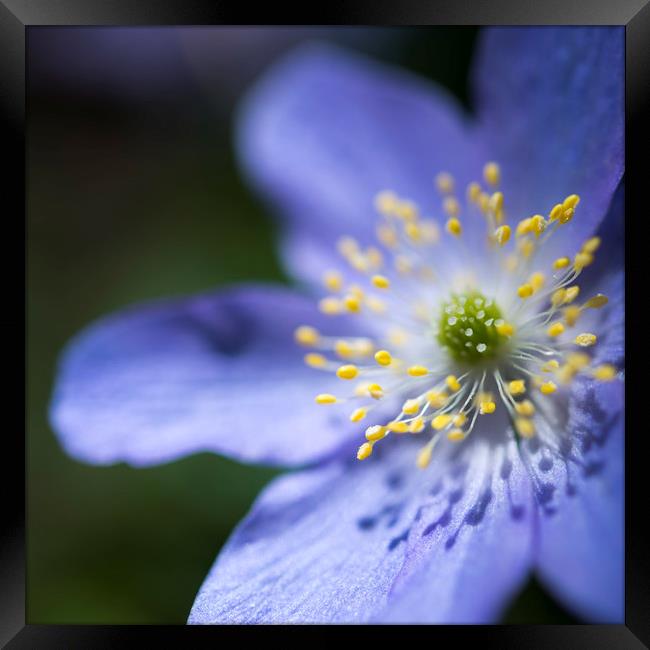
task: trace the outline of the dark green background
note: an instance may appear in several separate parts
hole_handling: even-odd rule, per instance
[[[232,147],[233,91],[210,92],[189,77],[178,82],[181,100],[167,101],[174,88],[147,93],[147,56],[131,58],[130,83],[142,83],[139,93],[101,92],[67,72],[63,62],[59,71],[65,81],[44,79],[43,63],[56,63],[56,50],[40,46],[38,29],[29,35],[29,70],[39,70],[30,75],[28,103],[28,479],[27,491],[28,561],[27,620],[31,623],[184,623],[195,594],[221,546],[274,472],[265,468],[244,466],[207,453],[151,469],[87,466],[70,459],[62,451],[48,425],[47,410],[58,354],[68,339],[95,318],[137,301],[205,290],[236,281],[273,279],[285,283],[275,249],[273,223],[239,176]],[[346,35],[346,43],[444,83],[468,105],[466,75],[476,35],[473,28],[368,31],[362,38]],[[571,620],[533,581],[505,617],[509,622],[562,622]],[[75,38],[64,39],[66,57],[88,55],[87,45],[75,52]]]

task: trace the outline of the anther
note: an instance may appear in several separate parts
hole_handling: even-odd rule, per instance
[[[390,353],[386,350],[378,350],[374,356],[375,360],[379,365],[386,366],[390,365],[392,361],[392,357]]]
[[[483,176],[486,182],[487,183],[492,186],[497,186],[500,181],[500,168],[498,164],[494,162],[488,162],[483,169]]]
[[[561,321],[557,321],[550,326],[547,330],[548,336],[552,337],[556,337],[561,335],[564,331],[564,326]]]
[[[358,408],[352,412],[350,416],[350,421],[355,422],[361,421],[362,420],[366,417],[367,413],[367,409],[363,408]]]
[[[511,230],[510,226],[506,225],[502,225],[496,229],[495,234],[495,238],[499,246],[503,246],[509,241],[511,234]]]
[[[547,382],[542,383],[540,387],[540,391],[541,393],[546,395],[554,393],[557,389],[557,387],[555,383],[551,381],[547,381]]]
[[[367,458],[372,454],[373,446],[372,442],[366,442],[359,447],[357,454],[357,460],[363,460]]]
[[[454,236],[459,237],[462,233],[462,227],[460,221],[455,217],[451,217],[446,223],[445,227],[448,233]]]
[[[445,380],[447,386],[452,392],[456,392],[460,390],[461,386],[456,376],[452,375],[448,375]]]
[[[584,347],[588,347],[594,345],[596,342],[597,338],[594,334],[590,333],[581,333],[575,338],[574,342],[578,345]]]
[[[426,367],[419,365],[410,366],[407,370],[407,373],[411,376],[415,377],[419,377],[427,375],[429,371]]]
[[[533,422],[531,419],[524,417],[520,417],[515,420],[515,427],[520,436],[524,438],[531,438],[535,433],[535,427]]]
[[[390,285],[390,281],[385,277],[381,275],[374,275],[371,280],[373,285],[378,288],[383,289],[388,289]]]
[[[314,353],[310,353],[304,356],[304,360],[307,365],[313,368],[324,368],[327,364],[327,360],[322,354]]]
[[[340,379],[351,380],[357,377],[358,373],[358,368],[354,365],[344,365],[339,367],[336,372],[337,375]]]
[[[525,283],[518,288],[517,292],[519,297],[523,299],[529,298],[534,292],[533,286],[529,283]]]
[[[523,394],[526,390],[525,385],[525,380],[513,380],[509,382],[508,387],[509,392],[513,395]]]
[[[310,347],[318,344],[320,337],[318,330],[309,326],[301,326],[296,329],[294,334],[296,342],[301,345]]]
[[[325,394],[320,394],[316,396],[315,400],[317,404],[321,404],[323,405],[328,404],[332,404],[336,403],[337,399],[334,395],[323,393]]]

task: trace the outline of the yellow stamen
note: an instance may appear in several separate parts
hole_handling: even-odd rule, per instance
[[[448,398],[447,394],[443,392],[429,391],[425,396],[427,401],[432,408],[440,408],[444,406]]]
[[[550,326],[547,330],[547,334],[551,337],[556,337],[560,335],[564,332],[564,326],[561,321],[557,321]]]
[[[571,305],[563,310],[565,321],[567,325],[571,327],[575,325],[581,313],[582,309],[580,306]]]
[[[579,202],[580,198],[577,194],[568,195],[564,200],[562,205],[564,209],[575,209]]]
[[[337,376],[341,379],[350,380],[356,378],[358,374],[358,368],[354,365],[344,365],[339,367],[336,372]]]
[[[553,263],[553,268],[557,270],[559,270],[567,267],[570,263],[570,259],[567,257],[561,257],[556,259]]]
[[[385,215],[391,214],[394,210],[398,202],[397,196],[392,191],[385,190],[376,195],[375,200],[375,206],[378,212]]]
[[[518,288],[517,292],[520,298],[525,299],[529,298],[534,292],[532,285],[527,283],[522,285]]]
[[[361,307],[361,300],[358,295],[348,294],[343,300],[343,304],[348,311],[355,313],[360,311]]]
[[[327,364],[327,360],[322,354],[314,353],[310,353],[304,356],[304,360],[307,365],[313,368],[324,368]]]
[[[491,401],[487,401],[485,402],[481,402],[480,405],[480,414],[490,414],[495,412],[496,406],[495,402]]]
[[[446,414],[442,414],[433,418],[431,425],[433,429],[437,430],[441,430],[445,428],[452,422],[453,416]]]
[[[511,230],[510,226],[506,225],[502,225],[496,229],[495,234],[495,238],[499,246],[503,246],[509,241],[511,234]]]
[[[449,196],[444,199],[443,204],[443,210],[449,217],[454,218],[458,217],[460,213],[460,206],[458,201],[454,196]]]
[[[478,203],[481,193],[481,189],[479,184],[475,182],[470,182],[467,188],[467,196],[470,202],[474,203]]]
[[[420,407],[418,399],[409,399],[402,405],[402,413],[409,415],[414,415],[418,412]]]
[[[376,441],[384,438],[388,434],[388,430],[386,427],[379,425],[375,425],[367,428],[365,432],[365,436],[368,441]]]
[[[536,237],[539,237],[544,231],[546,227],[546,221],[542,215],[534,215],[531,219],[530,227],[530,231],[534,233]]]
[[[513,395],[523,394],[526,390],[525,384],[525,380],[519,379],[521,380],[514,380],[509,382],[508,387],[509,392]]]
[[[574,285],[567,288],[564,298],[564,304],[568,304],[572,302],[579,295],[580,289],[579,285]]]
[[[429,371],[426,367],[419,365],[415,365],[408,368],[407,372],[410,376],[417,377],[423,376],[427,375]]]
[[[495,192],[490,196],[489,203],[489,209],[495,214],[500,212],[503,208],[503,202],[504,198],[502,192]]]
[[[369,385],[367,389],[370,396],[374,399],[381,399],[384,395],[383,388],[378,384],[374,383]]]
[[[601,242],[600,238],[596,236],[588,240],[583,244],[582,251],[586,253],[592,254],[596,252],[600,246]]]
[[[535,407],[533,403],[529,400],[524,400],[515,404],[515,408],[518,414],[526,416],[532,416],[535,412]]]
[[[554,393],[557,389],[557,387],[555,383],[551,381],[548,381],[541,384],[540,389],[541,393],[546,395]]]
[[[301,345],[310,347],[318,344],[320,337],[318,330],[309,326],[300,326],[295,330],[294,335],[296,342]]]
[[[542,372],[553,372],[558,369],[560,365],[558,361],[554,359],[551,360],[543,364],[541,367]]]
[[[343,285],[343,280],[342,276],[339,272],[335,271],[327,271],[323,277],[323,283],[326,288],[330,291],[335,292],[340,291]]]
[[[446,229],[448,233],[452,235],[457,237],[461,236],[462,232],[462,227],[460,221],[455,217],[451,217],[446,223]]]
[[[450,431],[447,435],[448,440],[452,442],[458,442],[462,441],[465,437],[465,433],[460,429],[457,428]]]
[[[447,386],[452,392],[456,392],[460,390],[461,386],[456,376],[452,375],[448,375],[445,380]]]
[[[429,444],[424,447],[419,452],[416,460],[416,464],[419,469],[426,469],[429,465],[431,461],[432,455],[432,445]]]
[[[562,204],[556,204],[551,210],[549,214],[549,219],[552,223],[553,222],[559,219],[561,214],[562,214],[564,209]]]
[[[466,423],[467,419],[467,415],[463,413],[459,413],[454,416],[452,421],[453,425],[457,427],[461,427]]]
[[[425,420],[421,417],[417,417],[410,422],[408,428],[409,432],[415,434],[419,433],[423,431],[425,427]]]
[[[408,433],[408,423],[401,421],[392,421],[386,425],[389,431],[397,433]]]
[[[594,259],[593,255],[585,252],[581,252],[576,255],[574,261],[574,266],[577,271],[581,271],[585,267],[593,263]]]
[[[588,300],[584,303],[583,307],[587,308],[591,308],[598,309],[602,307],[608,303],[608,298],[603,294],[597,294]]]
[[[390,365],[392,361],[392,357],[390,353],[386,350],[380,350],[375,353],[374,357],[376,362],[382,366],[386,366]]]
[[[524,438],[531,438],[535,433],[535,429],[534,422],[530,419],[523,417],[515,419],[515,427],[520,436]]]
[[[359,447],[357,454],[357,460],[363,460],[367,458],[372,454],[373,446],[372,442],[366,442]]]
[[[388,289],[390,285],[390,281],[385,277],[381,275],[374,275],[371,280],[373,285],[378,288],[384,289]]]
[[[616,378],[617,370],[613,365],[605,364],[598,367],[594,368],[593,373],[594,378],[600,381],[610,381]]]
[[[500,323],[495,326],[497,331],[500,335],[509,337],[513,335],[515,330],[514,326],[512,324],[503,322],[505,323]]]
[[[483,176],[485,180],[489,185],[494,186],[498,185],[500,181],[500,169],[499,165],[495,162],[488,162],[483,169]]]
[[[566,355],[566,362],[568,366],[577,371],[581,370],[589,365],[590,361],[590,357],[585,353],[577,352],[573,352]]]
[[[336,315],[342,313],[343,309],[343,305],[340,300],[332,296],[323,298],[319,302],[319,310],[323,313],[327,315]]]
[[[583,347],[588,347],[594,345],[596,342],[597,338],[594,334],[590,333],[580,333],[575,339],[575,343]]]
[[[362,420],[366,417],[367,413],[367,409],[363,408],[358,408],[352,412],[350,416],[350,420],[353,422],[357,422]]]
[[[529,279],[529,283],[533,288],[534,292],[539,291],[544,286],[546,279],[544,274],[540,272],[536,272],[531,275]]]
[[[320,394],[316,396],[315,400],[317,404],[321,404],[323,405],[328,404],[332,404],[336,403],[337,399],[333,394]]]

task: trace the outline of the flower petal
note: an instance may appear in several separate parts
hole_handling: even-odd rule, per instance
[[[563,459],[542,466],[543,458],[536,463],[544,475],[543,502],[540,513],[537,567],[541,579],[562,602],[592,623],[622,623],[624,619],[624,562],[623,393],[621,381],[598,385],[591,381],[580,381],[573,390],[570,423],[575,443],[563,450]]]
[[[464,192],[465,184],[480,171],[467,125],[455,100],[443,90],[405,73],[331,47],[313,45],[300,48],[271,70],[253,90],[242,110],[239,128],[238,149],[245,169],[258,189],[269,197],[290,227],[304,230],[321,245],[333,249],[334,241],[344,233],[358,237],[367,245],[372,237],[376,219],[373,203],[375,195],[381,190],[390,189],[416,202],[426,211],[441,212],[433,182],[434,174],[444,170],[456,175],[459,192]],[[298,248],[296,257],[288,260],[291,270],[300,275],[303,258]]]
[[[575,193],[582,198],[575,218],[558,232],[552,241],[555,247],[564,241],[579,244],[595,230],[603,217],[623,173],[624,160],[624,31],[622,27],[537,27],[486,29],[477,50],[474,80],[481,128],[489,154],[502,163],[507,212],[519,219],[538,213],[547,214],[554,204]]]
[[[220,555],[201,588],[189,617],[189,623],[347,623],[386,619],[393,588],[398,586],[400,595],[406,594],[413,578],[430,577],[436,589],[423,590],[421,580],[415,584],[420,597],[426,599],[414,613],[415,622],[490,619],[498,612],[529,566],[532,533],[530,492],[520,465],[502,458],[489,473],[490,450],[477,444],[469,458],[444,452],[425,472],[415,469],[414,462],[419,447],[412,439],[383,440],[368,461],[332,465],[279,478],[267,488]],[[393,617],[404,610],[389,610]]]
[[[312,300],[283,287],[248,286],[217,293],[155,303],[130,309],[96,323],[76,338],[64,353],[51,410],[51,421],[68,453],[89,463],[108,464],[123,461],[139,466],[161,463],[195,452],[212,451],[248,461],[278,464],[303,464],[329,454],[350,439],[351,425],[339,411],[314,404],[315,393],[332,392],[341,385],[335,377],[306,367],[302,359],[304,352],[293,341],[293,330],[302,323],[326,327]]]

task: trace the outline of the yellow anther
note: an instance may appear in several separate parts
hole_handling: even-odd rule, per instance
[[[520,436],[524,438],[530,438],[535,435],[535,428],[534,423],[532,420],[525,417],[520,417],[515,420],[515,427]]]
[[[448,375],[445,380],[447,386],[452,392],[456,392],[460,390],[461,386],[456,376],[452,375]]]
[[[410,433],[416,434],[422,432],[425,427],[425,420],[421,417],[417,417],[410,422],[408,428]]]
[[[541,384],[540,389],[541,393],[546,395],[554,393],[557,389],[557,387],[555,383],[551,381],[548,381]]]
[[[350,416],[350,421],[355,422],[361,421],[362,420],[366,417],[367,413],[367,409],[363,408],[358,408],[352,412]]]
[[[590,361],[590,357],[585,353],[577,352],[573,352],[566,355],[566,361],[567,365],[577,371],[581,370],[589,365]]]
[[[494,235],[497,242],[499,246],[503,246],[509,241],[511,234],[511,230],[510,226],[506,225],[502,225],[496,229]]]
[[[339,367],[336,372],[337,376],[341,379],[350,380],[356,378],[358,374],[358,368],[354,365],[344,365]]]
[[[377,227],[376,234],[378,239],[382,244],[388,248],[393,248],[397,245],[398,241],[397,233],[395,232],[394,228],[386,224],[382,224]]]
[[[301,345],[310,347],[315,345],[319,342],[320,336],[319,332],[315,328],[308,326],[300,326],[295,330],[294,335],[296,342]]]
[[[564,200],[562,205],[564,209],[574,209],[578,204],[580,200],[579,196],[575,194],[567,196]]]
[[[551,298],[551,302],[553,307],[557,307],[565,302],[567,292],[565,288],[560,288],[553,293]]]
[[[525,380],[513,380],[509,382],[508,387],[509,392],[513,395],[523,394],[526,390],[525,384]]]
[[[359,247],[357,242],[354,238],[350,237],[343,237],[338,240],[337,245],[337,249],[341,255],[347,258],[359,252]]]
[[[594,378],[600,381],[610,381],[616,378],[617,370],[613,365],[605,364],[598,367],[594,368],[593,373]]]
[[[592,254],[596,252],[600,246],[602,240],[596,236],[588,240],[583,244],[582,251],[586,253]]]
[[[561,204],[556,204],[551,210],[549,214],[549,220],[552,222],[558,220],[564,209],[563,205]]]
[[[316,396],[315,400],[317,404],[332,404],[336,403],[337,399],[334,395],[325,393],[324,394],[320,394]]]
[[[391,214],[394,210],[398,203],[398,198],[392,191],[385,190],[377,194],[375,198],[375,206],[378,212],[385,215]]]
[[[384,438],[388,433],[388,429],[384,426],[378,425],[374,425],[367,428],[365,432],[365,436],[368,441],[376,441]]]
[[[417,223],[411,222],[407,222],[404,227],[404,231],[406,235],[411,241],[416,242],[420,241],[422,234],[421,228],[419,227]]]
[[[558,321],[549,326],[547,330],[548,336],[552,337],[556,337],[560,335],[564,332],[564,326],[562,322]]]
[[[480,414],[492,414],[496,410],[496,406],[495,402],[491,401],[480,402]]]
[[[558,361],[554,359],[551,360],[543,364],[541,367],[542,372],[546,372],[547,373],[556,371],[559,367],[560,365]]]
[[[406,221],[410,221],[418,219],[418,211],[417,207],[413,202],[409,201],[399,201],[395,207],[394,213],[400,218]]]
[[[530,416],[534,414],[536,409],[533,403],[529,400],[524,400],[515,404],[515,409],[519,415]]]
[[[441,430],[447,427],[453,420],[453,416],[446,414],[442,414],[433,418],[431,425],[433,429],[437,430]]]
[[[543,216],[538,214],[531,217],[530,222],[530,231],[535,234],[536,237],[539,237],[544,231],[546,227],[546,222]]]
[[[574,266],[577,271],[581,271],[585,267],[590,265],[595,260],[592,254],[585,252],[579,252],[575,257],[574,262]]]
[[[452,422],[454,426],[458,427],[462,427],[466,422],[467,421],[467,417],[465,413],[457,413],[453,418]]]
[[[517,291],[519,298],[526,299],[533,295],[534,291],[533,286],[527,283],[520,286]]]
[[[305,355],[304,360],[307,365],[314,368],[324,368],[327,364],[327,360],[322,354],[314,353],[310,353]]]
[[[513,335],[515,330],[514,326],[512,324],[504,322],[499,324],[495,326],[498,333],[500,335],[509,337]]]
[[[401,421],[392,421],[386,425],[389,431],[396,433],[408,433],[408,423]]]
[[[336,315],[342,313],[343,309],[343,305],[340,300],[332,296],[328,296],[320,300],[318,304],[319,310],[323,313],[327,315]]]
[[[570,263],[570,259],[567,257],[561,257],[556,259],[553,263],[553,268],[557,270],[559,270],[567,267]]]
[[[383,366],[387,366],[391,364],[392,358],[391,354],[386,350],[380,350],[375,353],[374,357],[376,362]]]
[[[443,209],[446,214],[450,217],[455,218],[459,216],[460,212],[460,205],[457,199],[452,196],[447,196],[443,201]]]
[[[425,396],[427,401],[432,408],[440,408],[445,405],[448,398],[447,394],[443,392],[429,391]]]
[[[435,183],[437,188],[441,193],[446,194],[453,192],[454,188],[454,180],[452,175],[446,172],[440,172],[435,179]]]
[[[561,224],[565,224],[569,222],[573,217],[575,212],[573,208],[567,208],[569,209],[564,209],[561,213],[558,220]]]
[[[471,203],[477,203],[480,197],[481,193],[481,189],[480,185],[476,182],[471,182],[467,187],[467,197]]]
[[[521,220],[518,224],[516,228],[516,237],[520,237],[530,232],[532,224],[532,218],[528,218]]]
[[[361,299],[357,295],[349,294],[343,298],[343,304],[347,310],[354,313],[359,312],[361,308]]]
[[[454,236],[459,237],[462,233],[462,227],[460,221],[455,217],[451,217],[446,223],[445,227],[448,233]]]
[[[418,399],[409,399],[405,401],[402,407],[402,413],[409,415],[415,415],[419,411],[420,405]]]
[[[356,344],[355,347],[357,354],[363,356],[367,356],[373,353],[375,348],[373,342],[369,339],[359,339]]]
[[[529,283],[533,288],[534,292],[539,291],[544,285],[546,281],[545,275],[540,272],[536,272],[531,275],[529,279]]]
[[[489,208],[492,213],[497,213],[503,210],[503,196],[502,192],[495,192],[490,196],[489,203]]]
[[[429,465],[431,461],[432,455],[432,445],[428,444],[420,450],[417,456],[416,464],[419,469],[426,469]]]
[[[337,355],[341,358],[346,359],[354,356],[355,350],[347,341],[343,340],[337,340],[334,345],[334,350]]]
[[[407,372],[410,376],[417,377],[423,376],[427,375],[429,371],[426,367],[419,365],[410,366],[407,370]]]
[[[329,291],[336,292],[340,291],[343,285],[343,279],[341,274],[337,271],[327,271],[323,277],[323,284]]]
[[[580,333],[575,339],[575,343],[583,347],[588,347],[594,345],[596,342],[597,338],[594,334],[590,333]]]
[[[580,289],[579,285],[574,285],[567,288],[564,298],[564,304],[568,304],[572,302],[579,295]]]
[[[604,306],[608,303],[608,299],[606,295],[602,294],[597,294],[591,298],[584,303],[583,308],[591,308],[598,309]]]
[[[450,431],[447,435],[448,440],[452,442],[459,442],[463,440],[466,436],[462,429],[456,428]]]
[[[373,285],[378,288],[384,289],[388,289],[390,285],[390,281],[384,276],[380,275],[374,275],[371,280]]]
[[[578,371],[574,368],[569,365],[570,364],[565,364],[558,369],[555,374],[556,377],[560,383],[566,385],[570,383],[573,379],[575,375]]]
[[[372,454],[373,446],[372,442],[366,442],[360,446],[357,452],[357,460],[363,460],[367,458]]]
[[[369,385],[367,389],[370,396],[374,399],[380,399],[384,396],[383,388],[378,384],[374,383]]]
[[[575,325],[581,313],[582,309],[581,307],[574,305],[570,305],[564,309],[564,316],[566,324],[571,327]]]
[[[490,195],[484,192],[480,192],[478,199],[479,208],[483,214],[487,214],[489,210],[490,199]]]
[[[488,162],[483,169],[483,175],[484,179],[489,185],[494,186],[498,185],[500,181],[500,169],[499,165],[495,162]]]

